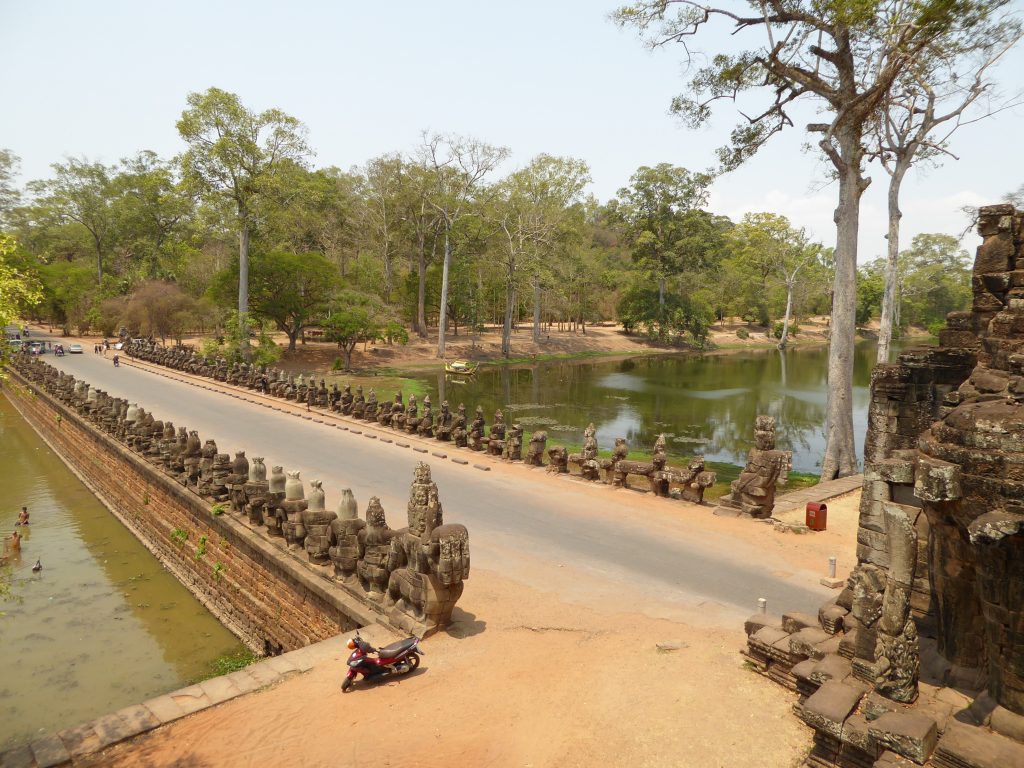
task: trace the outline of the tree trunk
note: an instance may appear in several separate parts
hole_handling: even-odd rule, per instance
[[[860,198],[867,184],[861,175],[861,152],[859,132],[848,128],[839,136],[842,165],[839,175],[839,203],[835,213],[837,236],[828,368],[828,399],[826,423],[826,445],[822,461],[821,482],[857,473],[857,465],[852,416],[852,389],[856,304],[856,272]]]
[[[788,337],[788,332],[792,307],[793,287],[793,281],[787,282],[787,300],[783,328],[780,340],[778,345],[778,349],[782,350],[786,348]]]
[[[242,215],[239,242],[239,275],[238,298],[238,323],[240,351],[246,363],[251,360],[251,352],[248,333],[248,303],[249,255],[250,236],[248,219]]]
[[[447,320],[448,292],[449,274],[451,258],[450,233],[448,224],[446,223],[444,239],[444,257],[442,277],[439,318],[437,357],[443,359],[445,355],[445,348]]]
[[[425,254],[425,236],[420,236],[419,241],[418,280],[417,311],[416,328],[418,335],[422,338],[427,338],[427,328],[425,314],[426,259]]]
[[[502,356],[506,359],[510,357],[510,341],[512,326],[512,321],[513,309],[515,301],[515,287],[510,281],[506,286],[506,302],[502,332],[501,350]]]
[[[658,283],[659,293],[658,331],[658,338],[662,343],[665,339],[666,334],[665,323],[665,277],[661,276]]]
[[[349,344],[347,343],[342,345],[342,349],[344,357],[344,370],[349,371],[351,370],[351,355],[355,345],[355,342]]]
[[[297,338],[299,334],[299,328],[295,328],[294,330],[290,331],[288,329],[284,329],[288,338],[289,342],[288,347],[288,352],[296,352],[296,344]]]
[[[877,356],[877,363],[888,363],[889,353],[896,311],[896,285],[898,278],[898,266],[900,223],[902,215],[899,205],[899,196],[901,184],[908,166],[898,157],[890,179],[888,191],[888,214],[887,257],[885,277],[885,286],[882,304]]]
[[[534,344],[539,344],[541,335],[541,302],[542,294],[539,280],[535,280],[533,286],[533,340]]]
[[[98,285],[102,287],[103,275],[103,260],[101,243],[94,233],[94,241],[97,257]]]

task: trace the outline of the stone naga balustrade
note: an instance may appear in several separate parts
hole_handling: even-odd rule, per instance
[[[230,514],[255,529],[266,528],[264,536],[285,538],[287,549],[281,556],[299,557],[303,551],[309,564],[385,615],[392,625],[424,637],[448,624],[470,568],[468,532],[462,524],[445,524],[437,487],[427,464],[421,462],[416,466],[407,510],[408,526],[392,530],[377,497],[371,498],[365,521],[358,518],[355,499],[346,488],[337,511],[329,511],[320,480],[312,481],[308,497],[298,471],[286,473],[276,465],[269,477],[262,456],[249,462],[242,450],[233,457],[219,452],[214,439],[202,443],[197,432],[154,420],[153,415],[121,398],[115,398],[36,358],[18,355],[13,364],[23,376],[71,408],[102,431],[211,504],[211,514]],[[225,378],[239,375],[238,369],[224,369]],[[306,394],[318,388],[306,384]]]
[[[530,466],[545,467],[552,473],[566,473],[569,464],[576,466],[584,480],[601,481],[603,470],[605,482],[620,487],[628,485],[630,475],[643,478],[656,495],[701,503],[705,490],[716,482],[716,473],[705,470],[704,456],[695,456],[686,467],[668,466],[664,460],[664,436],[656,443],[652,462],[625,461],[625,452],[610,463],[598,458],[598,447],[593,423],[585,431],[583,453],[571,455],[558,446],[547,447],[547,432],[533,432],[523,456],[524,430],[518,423],[506,424],[501,410],[497,410],[488,428],[482,409],[478,406],[471,421],[462,402],[453,412],[446,399],[435,413],[428,397],[421,405],[413,395],[405,402],[400,391],[392,400],[379,401],[374,389],[365,394],[358,386],[354,395],[350,385],[328,389],[325,381],[288,374],[279,369],[203,358],[188,347],[163,347],[144,339],[125,342],[124,354],[137,359],[261,392],[267,395],[330,410],[346,416],[426,439],[432,439],[514,462],[522,461]]]

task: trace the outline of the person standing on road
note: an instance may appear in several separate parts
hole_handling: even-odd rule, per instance
[[[116,354],[114,354],[113,359],[113,363],[114,367],[119,367],[119,356]]]

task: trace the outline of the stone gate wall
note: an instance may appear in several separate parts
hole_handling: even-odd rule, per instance
[[[207,501],[165,475],[13,369],[9,369],[10,381],[3,390],[16,408],[129,529],[215,615],[250,648],[261,653],[294,650],[354,628],[378,621],[379,615],[228,515],[214,516]]]

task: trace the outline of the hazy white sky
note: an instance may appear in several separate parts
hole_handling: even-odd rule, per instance
[[[698,170],[714,165],[713,149],[724,142],[736,116],[725,106],[712,128],[690,132],[668,113],[669,101],[682,88],[681,50],[646,51],[632,32],[620,30],[606,19],[617,0],[523,0],[513,3],[396,0],[372,2],[178,0],[171,2],[0,0],[0,144],[22,157],[23,181],[48,175],[49,164],[71,154],[110,163],[144,148],[169,156],[183,149],[175,128],[188,92],[216,86],[238,93],[249,108],[279,107],[308,124],[317,165],[349,167],[386,152],[413,150],[422,129],[471,135],[514,150],[510,167],[542,152],[579,157],[589,163],[594,181],[591,191],[603,200],[613,196],[638,166],[667,162]],[[1024,182],[1020,150],[1024,107],[961,130],[951,148],[961,157],[927,173],[915,172],[904,185],[905,243],[917,232],[959,233],[967,223],[958,210],[964,205],[994,202]],[[768,210],[782,213],[829,245],[834,238],[835,187],[821,186],[823,165],[801,149],[807,135],[799,128],[777,138],[748,165],[715,183],[711,203],[714,210],[738,219],[744,212]],[[885,173],[875,166],[862,208],[861,262],[884,252]],[[997,71],[1004,91],[1024,88],[1024,51],[1016,50]],[[729,37],[715,34],[703,50],[732,45]]]

